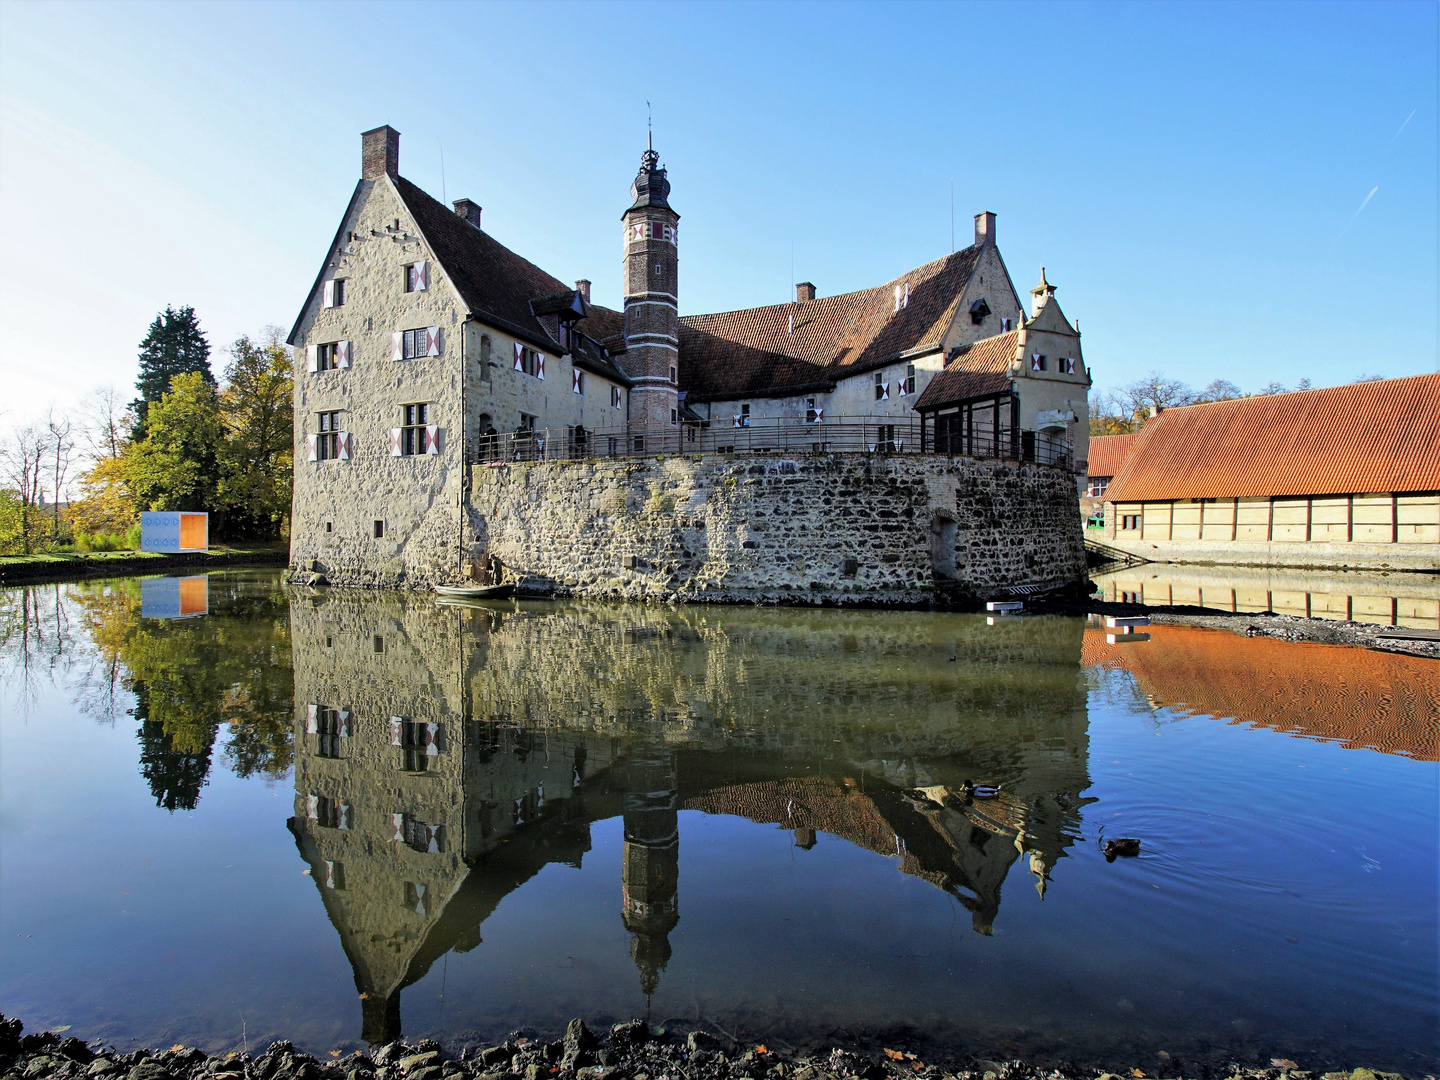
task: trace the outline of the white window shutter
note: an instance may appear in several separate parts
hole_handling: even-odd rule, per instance
[[[536,368],[537,377],[543,380],[545,377],[545,355],[542,353],[537,355],[537,370]]]
[[[318,345],[311,344],[306,346],[307,360],[307,371],[313,373],[318,371]]]
[[[403,332],[394,332],[392,335],[392,361],[402,361],[404,358],[404,336]]]
[[[314,461],[318,460],[317,438],[315,434],[306,434],[308,449],[308,461]]]
[[[323,281],[323,299],[322,303],[324,308],[331,308],[335,306],[335,284],[334,279]]]
[[[337,435],[337,459],[345,461],[350,460],[351,454],[350,432],[339,432]]]
[[[439,725],[435,723],[429,723],[424,726],[423,738],[425,743],[427,756],[434,756],[438,755],[438,747]]]
[[[306,734],[315,734],[318,730],[318,710],[319,706],[316,704],[307,704],[307,713]]]
[[[435,425],[428,425],[425,429],[425,454],[434,456],[439,454],[439,428]]]
[[[391,837],[392,841],[399,841],[403,840],[404,832],[404,819],[405,815],[402,813],[393,813],[391,816]]]
[[[514,344],[514,370],[518,370],[523,371],[523,346],[518,342]]]
[[[350,722],[350,714],[349,710],[342,709],[338,711],[338,731],[337,733],[339,737],[349,737],[350,733],[349,720]]]
[[[426,353],[427,357],[437,357],[441,355],[440,346],[440,327],[430,327],[426,329],[427,343],[427,349]]]
[[[352,343],[348,340],[344,340],[336,343],[336,366],[341,369],[349,369],[351,365],[351,355]]]
[[[401,746],[403,741],[403,719],[399,717],[391,717],[390,722],[390,742],[392,746]]]
[[[881,400],[889,400],[890,394],[888,381],[882,384],[882,395]]]
[[[307,817],[311,820],[318,820],[319,797],[314,795],[307,795]]]
[[[427,260],[420,260],[415,264],[416,270],[416,285],[417,291],[424,291],[428,289],[429,281],[429,265]]]
[[[390,431],[390,456],[401,456],[402,446],[402,429],[393,427]]]
[[[581,371],[578,369],[572,369],[572,391],[575,393],[582,393],[581,380]]]

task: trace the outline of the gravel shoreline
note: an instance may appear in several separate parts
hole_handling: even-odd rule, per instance
[[[1237,1080],[1407,1080],[1402,1074],[1365,1069],[1317,1074],[1277,1058],[1264,1067],[1235,1062],[1203,1065],[1175,1060],[1166,1066],[1117,1074],[1064,1066],[1037,1066],[1018,1060],[924,1061],[903,1049],[882,1048],[874,1053],[836,1048],[817,1054],[790,1054],[761,1045],[741,1045],[726,1036],[698,1029],[681,1034],[653,1030],[642,1019],[616,1025],[597,1036],[579,1018],[571,1021],[563,1037],[547,1043],[515,1032],[501,1044],[461,1047],[451,1053],[435,1041],[396,1042],[380,1048],[318,1058],[296,1050],[289,1041],[275,1042],[259,1055],[236,1053],[213,1056],[178,1044],[165,1050],[122,1051],[49,1032],[24,1035],[21,1021],[0,1017],[0,1080],[281,1080],[1131,1080],[1142,1077],[1233,1078]]]

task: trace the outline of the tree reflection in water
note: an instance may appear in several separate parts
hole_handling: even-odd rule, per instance
[[[401,1032],[400,995],[449,950],[478,946],[482,925],[503,899],[553,862],[580,865],[595,821],[623,818],[622,911],[642,991],[653,994],[671,955],[669,936],[680,919],[679,811],[734,815],[792,830],[801,849],[838,839],[898,860],[899,869],[955,896],[971,913],[974,931],[989,935],[999,914],[1002,884],[1017,860],[1041,895],[1057,862],[1076,841],[1088,778],[1085,685],[1078,672],[1082,629],[1077,620],[1025,620],[994,628],[965,617],[917,620],[906,613],[718,610],[551,604],[503,608],[440,606],[426,596],[336,590],[295,596],[291,617],[295,683],[295,814],[289,825],[355,973],[366,1040],[387,1043]],[[975,803],[960,790],[971,777],[1003,785],[1002,797]]]
[[[141,579],[133,578],[25,587],[0,593],[0,680],[13,690],[15,705],[23,709],[41,683],[66,688],[79,711],[109,725],[125,714],[138,721],[139,764],[159,808],[194,810],[209,776],[214,745],[222,727],[227,731],[221,752],[235,774],[285,778],[292,764],[293,682],[290,655],[288,598],[270,580],[241,574],[210,577],[211,618],[166,621],[141,617]]]

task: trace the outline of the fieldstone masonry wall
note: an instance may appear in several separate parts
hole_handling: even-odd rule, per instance
[[[1036,465],[916,456],[887,458],[858,454],[779,459],[768,457],[682,457],[475,467],[471,495],[473,511],[485,519],[490,552],[525,580],[525,591],[596,597],[685,601],[827,604],[926,604],[939,592],[977,600],[1002,594],[1009,586],[1078,584],[1086,575],[1081,526],[1071,473]]]

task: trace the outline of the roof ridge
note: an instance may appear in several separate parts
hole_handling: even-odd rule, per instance
[[[729,310],[681,315],[681,319],[731,315],[748,312],[777,311],[805,304],[820,304],[882,291],[897,284],[903,284],[907,278],[978,249],[977,245],[970,246],[929,261],[899,275],[879,285],[832,294],[807,301],[787,301],[779,303]]]

